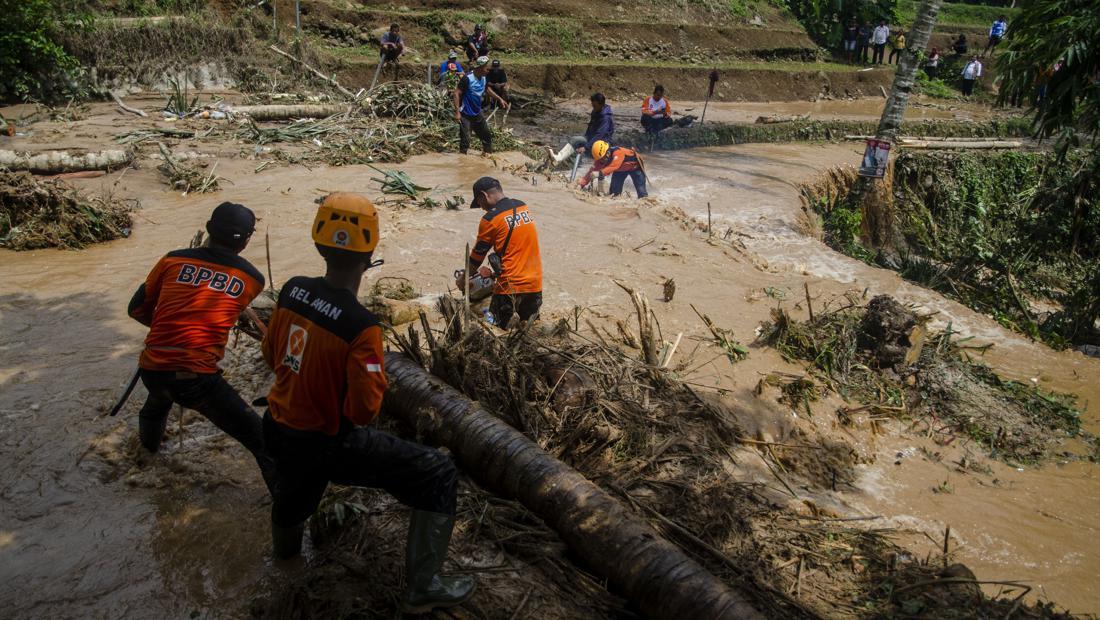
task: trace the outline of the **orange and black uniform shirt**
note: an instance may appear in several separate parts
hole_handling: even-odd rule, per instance
[[[594,170],[604,175],[608,175],[617,172],[630,172],[641,168],[641,161],[635,150],[624,147],[611,147],[605,156],[594,164]]]
[[[217,364],[223,356],[230,329],[235,325],[240,314],[264,288],[264,277],[248,261],[231,252],[209,248],[194,248],[172,251],[158,262],[130,301],[129,315],[150,328],[139,362],[141,369],[164,371],[186,371],[205,374],[218,372]]]
[[[663,98],[659,100],[655,100],[651,95],[643,101],[642,108],[643,112],[647,111],[652,112],[654,116],[662,116],[666,118],[671,118],[671,105],[667,98]]]
[[[322,279],[298,276],[288,281],[283,287],[262,345],[264,359],[275,374],[276,380],[267,398],[271,416],[281,425],[297,430],[337,435],[343,418],[356,425],[368,425],[378,416],[387,382],[383,367],[382,331],[377,317],[360,304],[350,291],[331,287]]]
[[[502,274],[496,279],[494,294],[513,294],[542,292],[542,267],[536,226],[526,204],[519,200],[503,198],[481,219],[476,244],[470,255],[471,273],[481,265],[490,249],[501,256]],[[510,238],[508,236],[510,227],[515,227]],[[508,245],[504,249],[505,240],[509,238]]]

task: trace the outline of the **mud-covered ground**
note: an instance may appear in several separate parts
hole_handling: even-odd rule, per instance
[[[951,526],[951,549],[984,580],[1019,580],[1034,587],[1030,595],[1082,612],[1100,612],[1094,511],[1100,494],[1096,465],[1069,457],[1032,468],[1005,466],[963,439],[942,446],[896,420],[840,426],[835,395],[814,403],[811,417],[753,388],[769,372],[802,373],[769,348],[751,347],[748,359],[733,364],[715,347],[691,304],[747,345],[777,303],[804,319],[806,285],[817,309],[849,290],[868,297],[885,292],[935,315],[932,323],[995,345],[985,358],[1000,374],[1080,396],[1085,430],[1100,431],[1094,404],[1100,400],[1100,361],[1034,344],[954,302],[839,254],[800,232],[798,186],[830,166],[859,160],[858,147],[844,144],[771,144],[703,149],[650,156],[650,199],[594,197],[524,171],[523,156],[422,155],[396,167],[441,198],[466,194],[472,181],[485,173],[499,176],[508,194],[528,202],[538,223],[545,271],[544,317],[573,316],[575,306],[597,325],[631,318],[630,299],[611,281],[617,278],[649,294],[666,340],[684,334],[677,357],[694,360],[685,377],[702,390],[723,391],[749,435],[782,442],[796,428],[852,445],[858,457],[851,483],[827,490],[796,486],[795,491],[840,517],[866,517],[868,527],[897,529],[895,539],[920,556],[942,545],[944,527]],[[251,206],[261,218],[260,233],[243,255],[266,272],[265,235],[275,282],[323,269],[308,234],[317,195],[336,190],[360,191],[382,202],[374,171],[362,166],[308,168],[275,164],[255,172],[266,155],[223,135],[175,146],[217,161],[223,189],[217,194],[183,196],[163,186],[154,160],[139,158],[137,168],[72,183],[89,191],[108,191],[142,200],[131,237],[77,251],[0,252],[0,319],[5,328],[0,336],[0,461],[8,472],[0,486],[0,601],[12,616],[241,616],[294,574],[269,562],[266,495],[245,451],[193,414],[174,422],[164,452],[150,459],[136,448],[134,416],[144,394],[140,388],[118,418],[103,418],[134,366],[144,330],[125,316],[126,300],[159,256],[186,243],[219,201],[231,199]],[[380,256],[387,264],[367,279],[404,276],[425,299],[446,292],[479,218],[470,210],[428,210],[383,204]],[[29,136],[5,139],[0,148],[106,148],[114,134],[154,122],[121,115],[111,106],[92,106],[84,120],[35,124]],[[227,361],[231,377],[246,399],[265,393],[255,361],[233,355]],[[737,480],[780,485],[751,446],[737,448]],[[677,282],[672,303],[657,301],[667,278]]]

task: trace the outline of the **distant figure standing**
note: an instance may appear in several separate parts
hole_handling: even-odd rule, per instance
[[[846,60],[850,64],[854,61],[859,33],[859,28],[855,20],[850,20],[844,30],[842,40],[843,48]]]
[[[905,48],[906,42],[905,33],[899,33],[891,39],[891,50],[887,64],[897,64],[900,60],[901,53]]]
[[[860,62],[865,64],[870,61],[869,50],[873,29],[870,22],[865,22],[859,27],[857,35],[857,57]]]
[[[880,64],[884,61],[885,48],[890,36],[890,30],[885,21],[880,21],[878,26],[874,30],[872,35],[873,53],[872,64]]]
[[[468,37],[465,49],[466,54],[470,62],[482,56],[487,56],[489,51],[488,34],[481,24],[476,24],[473,34]]]
[[[955,55],[961,56],[968,53],[968,42],[965,34],[960,33],[952,46]]]
[[[962,81],[962,94],[966,97],[971,96],[976,80],[982,76],[982,64],[977,56],[973,56],[970,61],[966,64],[961,73]]]
[[[643,101],[642,108],[641,124],[645,132],[651,134],[656,134],[672,125],[673,121],[671,117],[671,107],[664,95],[664,89],[662,85],[656,85],[652,96],[648,97]]]
[[[494,59],[491,64],[491,68],[487,75],[487,85],[489,89],[505,101],[510,102],[509,91],[509,84],[507,74],[502,67],[500,59]]]
[[[932,48],[927,60],[924,70],[929,79],[932,80],[937,79],[939,66],[941,59],[938,48]]]
[[[984,57],[993,50],[1002,39],[1006,33],[1007,29],[1007,22],[1005,16],[1001,15],[998,19],[994,21],[989,32],[988,42],[981,56]]]
[[[501,107],[507,108],[509,104],[486,87],[487,66],[490,60],[483,56],[476,59],[473,71],[465,75],[459,82],[459,87],[453,92],[453,102],[455,109],[455,118],[459,125],[459,152],[466,155],[470,144],[470,133],[472,129],[481,141],[483,154],[492,153],[492,135],[483,113],[483,98],[487,95],[500,103]]]

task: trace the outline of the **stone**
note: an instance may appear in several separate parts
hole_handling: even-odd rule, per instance
[[[509,19],[505,14],[501,13],[496,15],[491,18],[487,26],[488,31],[495,34],[506,30],[509,24]]]

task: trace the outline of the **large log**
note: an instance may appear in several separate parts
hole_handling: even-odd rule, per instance
[[[401,353],[386,353],[385,364],[390,383],[384,400],[387,410],[401,416],[424,432],[430,442],[448,447],[464,470],[490,490],[518,500],[547,523],[588,566],[607,579],[611,588],[635,603],[639,611],[648,618],[707,620],[762,617],[739,592],[735,592],[592,482],[533,443],[522,434],[420,367]]]
[[[255,121],[269,121],[305,118],[327,118],[331,116],[348,112],[351,107],[346,104],[274,104],[270,105],[234,106],[229,111],[235,115],[247,115]]]
[[[36,153],[19,152],[7,150],[0,150],[0,167],[15,171],[29,171],[35,174],[56,174],[89,170],[113,170],[127,165],[133,160],[133,152],[126,150],[111,150],[82,154],[71,154],[66,151],[48,151]]]

